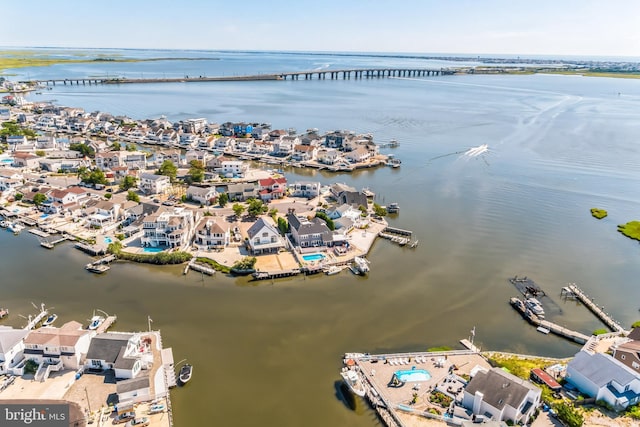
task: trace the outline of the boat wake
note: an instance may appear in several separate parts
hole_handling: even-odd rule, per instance
[[[473,147],[463,153],[464,156],[469,157],[475,157],[479,156],[488,152],[488,144],[484,144],[477,147]]]

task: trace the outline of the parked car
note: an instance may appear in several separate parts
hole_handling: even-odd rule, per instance
[[[142,417],[140,418],[136,418],[130,421],[125,424],[125,427],[133,427],[135,426],[144,427],[149,425],[149,419],[146,417]]]

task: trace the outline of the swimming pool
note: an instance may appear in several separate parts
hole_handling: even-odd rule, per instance
[[[301,257],[306,261],[316,261],[321,260],[325,258],[325,255],[324,255],[320,253],[316,253],[312,254],[304,255]]]
[[[401,381],[406,382],[428,381],[431,377],[430,373],[426,370],[422,369],[413,369],[411,370],[400,370],[395,372],[395,376]]]
[[[39,216],[41,217],[39,218],[43,219],[47,218],[49,215],[47,214],[43,214]]]
[[[6,158],[1,160],[0,161],[2,163],[9,164],[13,163],[13,159],[11,158]]]
[[[161,252],[164,250],[161,248],[149,247],[145,247],[144,249],[143,247],[143,252],[150,253],[156,253]]]
[[[113,239],[110,237],[104,237],[104,243],[109,244],[113,242]]]

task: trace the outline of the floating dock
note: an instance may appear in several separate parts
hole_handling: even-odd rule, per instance
[[[526,276],[520,278],[517,276],[512,277],[514,278],[509,278],[510,283],[512,283],[525,298],[534,297],[545,296],[546,294],[534,281]]]
[[[568,329],[557,324],[540,318],[526,308],[524,301],[513,296],[510,300],[511,306],[522,315],[523,318],[533,325],[539,328],[541,327],[550,332],[568,339],[580,344],[585,344],[590,337],[580,332]]]
[[[626,333],[627,331],[607,313],[604,310],[604,306],[599,306],[595,304],[594,300],[585,293],[577,286],[572,284],[567,287],[570,292],[604,323],[609,328],[613,331],[619,333]]]

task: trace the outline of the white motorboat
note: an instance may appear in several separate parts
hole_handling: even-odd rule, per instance
[[[184,385],[191,379],[193,371],[193,366],[189,364],[184,364],[181,368],[179,372],[179,380],[182,385]]]
[[[324,270],[326,275],[332,275],[340,273],[342,270],[342,268],[338,266],[334,265],[330,266]]]
[[[88,328],[90,330],[95,330],[105,321],[104,317],[98,315],[94,315],[91,319]]]
[[[525,304],[528,309],[534,314],[539,317],[544,317],[545,312],[540,301],[535,298],[531,297],[525,300]]]
[[[0,227],[5,228],[7,228],[8,227],[10,223],[7,221],[3,221],[5,220],[1,221],[0,222]]]
[[[15,234],[19,234],[25,227],[19,223],[15,222],[13,223],[9,223],[7,228],[12,232]]]
[[[358,256],[354,258],[354,265],[356,270],[359,274],[364,275],[368,273],[370,269],[369,265],[369,261],[366,258]]]
[[[58,316],[57,314],[51,314],[43,321],[42,326],[44,327],[49,326],[54,323]]]
[[[355,370],[344,367],[341,373],[344,382],[353,393],[361,397],[365,397],[366,391],[364,384],[361,379],[359,374]]]

